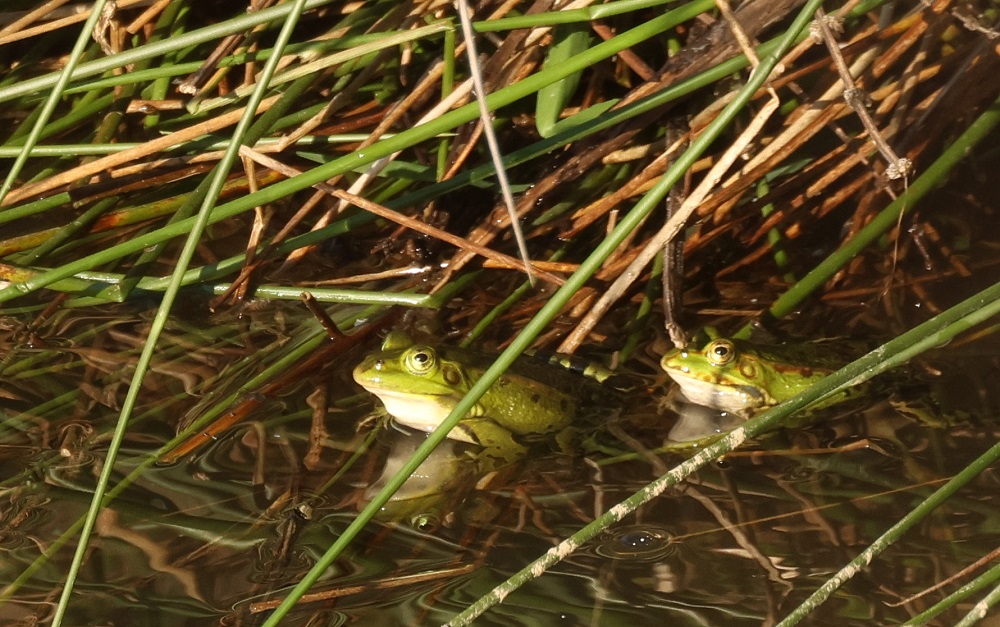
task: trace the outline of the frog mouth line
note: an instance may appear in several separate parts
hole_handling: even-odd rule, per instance
[[[727,412],[741,412],[760,407],[766,404],[766,400],[759,390],[751,386],[729,385],[711,381],[707,381],[691,375],[679,372],[668,372],[669,376],[679,385],[685,397],[693,403]]]

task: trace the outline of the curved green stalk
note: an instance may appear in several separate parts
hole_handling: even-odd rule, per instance
[[[441,78],[441,84],[440,99],[443,101],[453,93],[455,80],[455,71],[457,40],[456,31],[450,30],[444,34],[442,59],[443,57],[443,68]],[[447,137],[443,137],[438,141],[435,175],[435,180],[441,180],[445,176],[447,169],[447,156],[453,141]]]
[[[589,279],[607,258],[665,197],[671,188],[742,110],[765,81],[779,59],[796,39],[820,4],[822,0],[810,0],[790,28],[775,53],[765,58],[739,93],[667,171],[652,189],[648,192],[584,261],[579,268],[547,302],[471,388],[449,415],[415,452],[383,489],[379,492],[295,587],[266,621],[263,627],[276,627],[296,602],[327,570],[362,529],[469,410],[527,348],[569,300]],[[500,601],[499,595],[490,604]],[[469,612],[470,619],[477,614]]]
[[[183,275],[193,257],[202,234],[207,227],[216,199],[224,184],[230,169],[237,158],[240,145],[253,120],[254,116],[280,60],[280,54],[276,54],[266,65],[241,119],[235,130],[231,144],[215,169],[209,190],[177,261],[175,271],[152,324],[121,411],[88,512],[83,524],[79,541],[52,622],[53,627],[59,627],[66,612],[76,579],[85,557],[89,540],[114,470],[117,454],[123,441],[130,417],[154,353],[157,341],[166,323],[180,288]],[[280,51],[288,42],[307,0],[296,0],[287,6],[289,10],[284,24],[275,44],[275,50]]]

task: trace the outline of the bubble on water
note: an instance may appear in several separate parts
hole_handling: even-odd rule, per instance
[[[672,540],[674,535],[664,529],[653,525],[635,525],[611,530],[595,548],[595,552],[602,556],[614,559],[623,559],[635,561],[650,561],[659,559],[673,552]]]

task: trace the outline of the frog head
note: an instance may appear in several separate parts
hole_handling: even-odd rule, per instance
[[[679,385],[684,395],[693,403],[746,416],[794,397],[855,358],[864,350],[855,342],[839,342],[837,346],[829,342],[803,342],[774,345],[757,344],[747,341],[722,337],[711,328],[706,328],[707,336],[699,349],[674,349],[663,356],[661,366]],[[810,406],[811,410],[827,407],[860,394],[864,388],[852,388],[824,398]]]
[[[712,336],[701,349],[684,348],[671,350],[662,357],[661,366],[680,387],[685,397],[693,403],[729,412],[747,414],[759,408],[776,404],[780,400],[772,394],[775,384],[783,375],[766,357],[740,341]],[[796,376],[791,372],[786,376]]]
[[[365,358],[353,371],[353,379],[368,391],[379,397],[388,412],[401,423],[426,432],[433,431],[447,416],[470,387],[468,378],[461,364],[445,358],[433,347],[415,342],[403,332],[393,330],[385,340],[381,349]]]

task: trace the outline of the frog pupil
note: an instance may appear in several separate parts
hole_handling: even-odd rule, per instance
[[[407,357],[408,362],[415,373],[421,374],[431,370],[434,360],[432,353],[427,350],[414,350]]]

